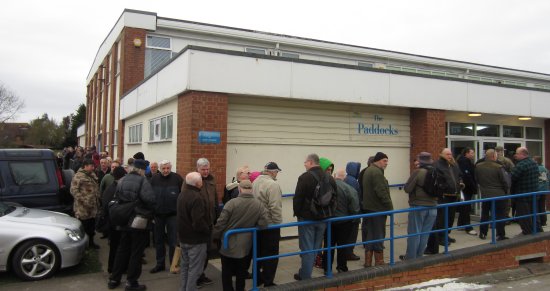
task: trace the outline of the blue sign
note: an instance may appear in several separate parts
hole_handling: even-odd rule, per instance
[[[220,144],[221,142],[221,136],[220,132],[208,131],[199,131],[198,136],[198,140],[200,144]]]

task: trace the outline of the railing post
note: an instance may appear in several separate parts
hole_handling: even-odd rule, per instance
[[[252,253],[253,257],[252,258],[253,262],[252,267],[253,267],[252,271],[253,277],[253,282],[252,289],[253,291],[257,291],[258,290],[257,285],[257,239],[257,231],[255,228],[252,233]]]
[[[537,206],[537,194],[536,192],[532,194],[533,200],[532,199],[533,203],[533,224],[532,233],[535,234],[537,233],[537,223],[536,223],[538,215]]]
[[[444,236],[444,253],[447,254],[448,252],[448,245],[449,247],[448,240],[448,230],[449,226],[448,221],[448,213],[449,209],[448,205],[445,205],[444,210],[444,227],[445,231]]]
[[[326,266],[327,273],[326,276],[327,278],[331,278],[333,277],[332,268],[332,255],[331,236],[332,236],[331,229],[331,220],[327,221],[327,247]]]
[[[495,220],[496,216],[496,200],[491,200],[491,223],[492,227],[491,232],[491,244],[496,244],[496,237],[495,235],[496,231],[496,224]]]
[[[390,265],[394,265],[395,264],[394,255],[394,215],[395,214],[391,213],[390,218]]]

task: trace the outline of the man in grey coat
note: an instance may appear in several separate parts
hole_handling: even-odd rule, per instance
[[[263,227],[267,226],[267,215],[266,210],[260,201],[253,196],[252,191],[252,183],[248,180],[244,180],[239,183],[239,196],[228,201],[221,213],[213,230],[213,238],[217,240],[222,240],[226,231],[238,228],[247,228],[257,226]],[[222,282],[223,290],[244,290],[245,286],[247,260],[250,260],[249,254],[252,243],[252,239],[250,231],[245,233],[234,234],[229,237],[229,243],[227,248],[221,248],[220,251],[222,267]],[[236,275],[236,288],[233,289],[232,277]]]
[[[486,151],[485,160],[477,165],[475,175],[481,190],[481,198],[488,198],[504,196],[508,194],[510,186],[510,180],[503,166],[497,162],[497,155],[495,151],[491,149]],[[508,200],[504,199],[495,201],[495,212],[497,220],[506,218],[505,210],[507,206]],[[488,222],[491,211],[491,202],[482,202],[481,222]],[[505,222],[499,222],[496,224],[497,240],[503,240],[508,238],[505,235]],[[482,239],[486,239],[488,228],[488,224],[480,225],[479,237]]]

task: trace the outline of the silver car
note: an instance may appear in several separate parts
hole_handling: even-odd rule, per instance
[[[79,220],[62,213],[13,206],[0,202],[0,271],[12,270],[21,279],[30,281],[44,279],[50,277],[59,269],[76,265],[81,261],[88,243],[88,239]]]

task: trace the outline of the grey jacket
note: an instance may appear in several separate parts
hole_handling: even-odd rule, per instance
[[[489,160],[485,160],[477,165],[475,175],[476,175],[476,179],[480,187],[481,198],[489,198],[507,195],[510,187],[508,175],[505,171],[504,166],[494,161]]]
[[[254,195],[263,205],[266,208],[268,217],[268,224],[278,224],[282,223],[282,191],[280,186],[271,176],[266,174],[262,174],[254,181],[253,186],[253,191]]]
[[[335,212],[335,216],[347,216],[359,214],[360,210],[358,197],[357,192],[354,188],[342,180],[335,179],[337,187],[337,206]],[[344,222],[349,222],[348,220]]]
[[[222,240],[226,231],[238,228],[246,228],[258,226],[263,227],[267,226],[267,215],[266,210],[260,201],[254,197],[252,193],[240,193],[238,197],[230,200],[225,205],[214,227],[212,234],[214,239]],[[251,232],[244,233],[234,234],[229,237],[227,250],[221,246],[220,254],[227,257],[236,258],[243,258],[249,254],[252,244]]]
[[[433,197],[426,194],[423,188],[426,176],[428,170],[424,168],[419,168],[414,170],[409,178],[405,184],[404,191],[409,194],[409,202],[408,200],[410,206],[437,206],[437,197]]]

